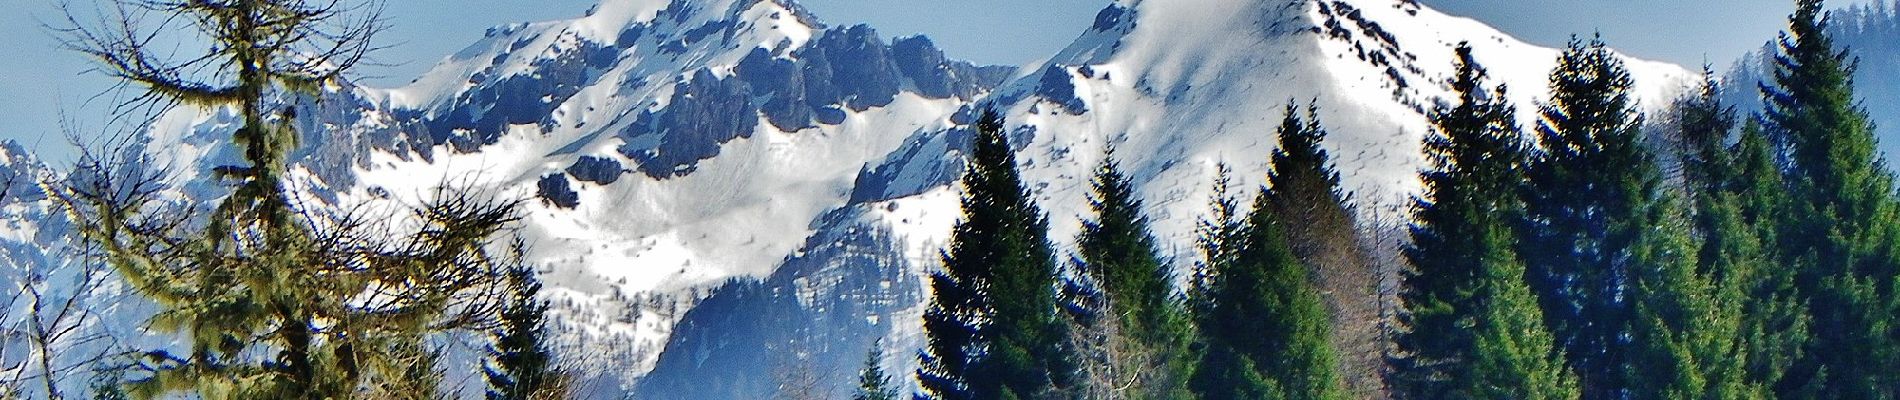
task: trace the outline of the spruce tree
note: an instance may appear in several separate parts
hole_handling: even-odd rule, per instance
[[[1316,288],[1312,286],[1306,267],[1293,257],[1285,242],[1284,227],[1273,213],[1263,189],[1240,230],[1238,252],[1230,262],[1219,264],[1211,286],[1209,315],[1201,321],[1200,330],[1208,349],[1189,386],[1204,398],[1225,398],[1225,394],[1264,391],[1279,399],[1342,399],[1346,397],[1337,371],[1336,356],[1329,339],[1330,322]]]
[[[1278,212],[1309,213],[1305,201],[1328,201],[1311,207],[1341,207],[1334,175],[1325,152],[1318,147],[1325,134],[1317,122],[1302,120],[1298,110],[1290,106],[1277,133],[1282,143],[1272,156],[1273,171],[1268,178],[1271,188],[1263,188],[1244,218],[1235,220],[1236,204],[1226,193],[1227,179],[1224,168],[1216,179],[1213,215],[1201,225],[1204,264],[1210,266],[1200,290],[1200,333],[1207,347],[1191,385],[1203,398],[1228,398],[1256,392],[1269,393],[1271,398],[1306,399],[1333,399],[1346,397],[1331,333],[1333,326],[1314,281],[1315,272],[1299,259],[1289,242],[1288,223]],[[1316,259],[1325,248],[1317,244],[1303,243]],[[1307,230],[1309,240],[1320,240],[1321,230]],[[1325,222],[1350,224],[1349,216],[1331,215],[1343,219]]]
[[[1633,270],[1629,292],[1634,299],[1634,309],[1629,336],[1631,346],[1625,369],[1628,399],[1762,399],[1768,393],[1763,385],[1746,380],[1744,345],[1741,341],[1743,285],[1722,285],[1716,277],[1721,271],[1699,269],[1687,218],[1668,207],[1657,207],[1651,212],[1668,213],[1654,218],[1659,224],[1635,246],[1632,256],[1639,266]],[[1718,264],[1717,267],[1730,267],[1734,264]]]
[[[865,362],[859,372],[858,385],[851,399],[856,400],[897,400],[900,394],[899,389],[893,385],[889,376],[885,374],[881,364],[884,353],[881,343],[873,343],[872,348],[867,353]]]
[[[1719,264],[1756,265],[1760,268],[1712,268],[1718,271],[1734,271],[1729,280],[1744,285],[1743,333],[1748,381],[1768,385],[1771,389],[1790,386],[1787,377],[1798,360],[1804,357],[1804,348],[1810,337],[1807,303],[1796,285],[1794,264],[1786,263],[1778,239],[1788,201],[1779,166],[1769,140],[1757,122],[1749,120],[1733,147],[1736,158],[1724,198],[1706,211],[1706,216],[1716,221],[1709,224],[1707,234],[1704,255]]]
[[[1651,228],[1660,223],[1652,209],[1659,207],[1661,175],[1642,143],[1641,121],[1629,93],[1632,82],[1620,59],[1598,39],[1586,43],[1573,37],[1550,76],[1551,99],[1542,108],[1537,130],[1539,143],[1526,184],[1526,210],[1520,251],[1528,267],[1531,286],[1538,294],[1548,322],[1577,374],[1586,399],[1621,398],[1626,357],[1625,338],[1633,313],[1628,283],[1637,268],[1650,268],[1632,257],[1637,245],[1657,233]]]
[[[1762,85],[1767,102],[1765,116],[1772,134],[1788,141],[1787,184],[1794,194],[1780,238],[1783,261],[1797,266],[1796,287],[1808,296],[1812,335],[1805,356],[1777,388],[1784,394],[1832,398],[1893,398],[1900,395],[1900,378],[1892,372],[1900,369],[1900,346],[1897,342],[1895,279],[1900,266],[1900,223],[1897,219],[1893,177],[1876,153],[1874,130],[1865,112],[1857,106],[1852,81],[1853,65],[1845,51],[1834,49],[1819,0],[1799,0],[1774,60],[1774,83]]]
[[[1774,242],[1783,189],[1766,140],[1752,120],[1739,136],[1734,132],[1737,119],[1733,109],[1720,101],[1721,86],[1712,70],[1705,69],[1703,85],[1698,92],[1679,101],[1679,137],[1683,138],[1685,186],[1694,212],[1693,229],[1699,239],[1696,268],[1711,287],[1705,301],[1710,313],[1737,320],[1733,327],[1723,324],[1718,329],[1698,328],[1702,333],[1677,337],[1676,342],[1700,342],[1699,351],[1675,353],[1677,358],[1694,357],[1703,376],[1682,375],[1707,381],[1706,388],[1684,387],[1691,393],[1709,393],[1705,398],[1759,398],[1773,394],[1767,390],[1775,386],[1805,340],[1805,310],[1794,296],[1791,271],[1775,260]],[[1652,363],[1689,363],[1685,361],[1653,358],[1664,354],[1653,346],[1646,352]],[[1658,385],[1637,382],[1634,386],[1654,388]],[[1669,293],[1649,297],[1669,301]],[[1733,345],[1732,354],[1716,349]],[[1650,372],[1651,377],[1670,376]]]
[[[1375,326],[1377,311],[1372,290],[1375,286],[1367,250],[1361,247],[1349,197],[1340,187],[1340,178],[1329,153],[1321,146],[1328,134],[1319,119],[1317,103],[1308,103],[1303,118],[1293,104],[1288,104],[1278,135],[1278,144],[1271,157],[1273,168],[1268,178],[1270,206],[1284,221],[1289,248],[1297,259],[1310,268],[1314,284],[1323,291],[1333,328],[1332,343],[1342,356],[1340,372],[1347,377],[1355,390],[1373,391],[1379,386],[1375,380],[1379,364]]]
[[[1101,287],[1114,328],[1106,331],[1119,337],[1109,338],[1110,368],[1115,370],[1116,386],[1133,386],[1142,398],[1178,398],[1186,395],[1185,383],[1192,360],[1187,348],[1191,338],[1189,315],[1173,294],[1173,274],[1158,254],[1139,200],[1128,177],[1120,172],[1110,150],[1098,168],[1092,187],[1091,207],[1095,216],[1085,222],[1077,244],[1084,268]]]
[[[1498,265],[1500,260],[1515,260],[1498,238],[1514,236],[1511,223],[1522,208],[1517,186],[1524,172],[1524,142],[1503,89],[1486,89],[1484,69],[1475,61],[1468,43],[1457,47],[1456,73],[1450,82],[1456,102],[1439,106],[1430,113],[1433,128],[1425,139],[1424,148],[1428,166],[1420,175],[1425,189],[1413,206],[1412,240],[1403,251],[1412,268],[1403,272],[1400,298],[1403,309],[1398,316],[1402,329],[1397,336],[1392,379],[1397,397],[1419,399],[1450,398],[1469,389],[1481,376],[1473,376],[1472,364],[1481,356],[1473,327],[1484,313],[1505,311],[1487,307],[1478,292],[1484,279],[1495,281],[1493,290],[1504,292],[1510,281],[1509,265]],[[1531,326],[1543,323],[1539,312],[1529,312],[1538,318],[1533,325],[1514,320],[1510,325]],[[1530,376],[1538,373],[1520,372],[1513,376]],[[1526,311],[1512,309],[1512,313],[1523,315]]]
[[[1070,383],[1072,363],[1065,351],[1066,325],[1059,319],[1055,292],[1056,274],[1053,252],[1047,240],[1047,221],[1016,173],[1015,158],[1004,131],[1003,120],[992,110],[986,110],[976,124],[967,169],[961,180],[964,191],[962,202],[963,217],[953,230],[950,247],[943,255],[943,270],[932,276],[933,299],[923,318],[927,342],[917,373],[920,383],[930,395],[943,399],[1008,399],[1035,398]]]
[[[559,397],[560,377],[553,364],[553,357],[546,345],[544,323],[548,303],[538,297],[542,286],[536,277],[534,267],[527,265],[517,265],[509,270],[506,277],[508,301],[500,313],[499,327],[491,333],[488,364],[485,369],[488,390],[486,395],[489,400],[526,400]]]
[[[1471,314],[1466,321],[1471,337],[1470,358],[1455,375],[1463,379],[1453,382],[1445,398],[1482,399],[1570,400],[1579,398],[1579,390],[1574,374],[1566,367],[1549,331],[1543,323],[1537,300],[1524,281],[1524,268],[1512,249],[1510,230],[1501,224],[1479,229],[1486,235],[1478,239],[1476,261],[1483,274],[1471,289]],[[1473,222],[1496,224],[1500,222],[1493,219]]]
[[[1190,279],[1186,294],[1189,311],[1197,325],[1206,325],[1212,316],[1214,283],[1218,273],[1232,263],[1240,247],[1240,233],[1243,222],[1238,198],[1229,193],[1232,187],[1232,169],[1225,164],[1217,164],[1208,202],[1209,214],[1198,222],[1196,227],[1197,249],[1201,256]]]
[[[1714,70],[1705,64],[1702,77],[1702,84],[1695,93],[1682,97],[1675,105],[1679,115],[1676,128],[1679,143],[1678,156],[1686,191],[1691,197],[1698,200],[1697,208],[1702,207],[1699,200],[1711,198],[1713,193],[1722,192],[1732,176],[1736,157],[1730,151],[1729,142],[1733,140],[1737,121],[1734,108],[1722,103],[1721,94],[1723,89]],[[1707,230],[1706,223],[1698,223],[1697,230]]]

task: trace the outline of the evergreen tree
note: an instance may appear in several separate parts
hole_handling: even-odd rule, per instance
[[[1272,154],[1273,169],[1268,179],[1271,190],[1267,192],[1270,206],[1284,221],[1288,244],[1296,259],[1311,268],[1314,283],[1324,293],[1333,327],[1332,344],[1342,352],[1341,372],[1354,384],[1352,389],[1371,391],[1379,386],[1375,380],[1379,364],[1375,324],[1378,312],[1372,290],[1375,286],[1367,250],[1361,247],[1348,195],[1341,190],[1339,175],[1328,152],[1320,146],[1328,134],[1319,120],[1317,104],[1308,104],[1303,121],[1293,104],[1289,104],[1278,137],[1279,144]]]
[[[1773,134],[1788,141],[1787,183],[1793,195],[1780,241],[1783,261],[1797,266],[1796,287],[1807,295],[1813,334],[1804,357],[1777,388],[1785,395],[1801,395],[1825,398],[1893,398],[1900,395],[1900,344],[1896,343],[1895,275],[1900,268],[1900,225],[1897,221],[1893,177],[1876,154],[1873,128],[1865,112],[1857,106],[1852,83],[1853,66],[1845,51],[1835,50],[1818,0],[1799,0],[1787,31],[1781,36],[1774,64],[1774,83],[1762,87],[1767,100],[1766,119]]]
[[[1500,224],[1489,228],[1480,228],[1486,235],[1478,239],[1477,247],[1482,253],[1474,255],[1483,274],[1473,286],[1471,296],[1472,315],[1467,318],[1471,337],[1470,359],[1455,376],[1464,378],[1451,383],[1451,389],[1446,398],[1469,399],[1489,399],[1564,400],[1579,398],[1579,391],[1574,374],[1563,365],[1563,358],[1555,347],[1552,335],[1543,323],[1537,301],[1524,281],[1524,267],[1515,257],[1508,229]],[[1494,220],[1477,223],[1499,223]]]
[[[900,392],[898,388],[892,384],[890,377],[886,375],[881,365],[884,352],[881,343],[873,343],[872,349],[867,352],[866,359],[858,377],[858,386],[851,400],[898,400]]]
[[[1620,399],[1627,353],[1624,338],[1633,315],[1629,284],[1635,269],[1655,266],[1638,265],[1633,253],[1659,223],[1653,209],[1659,207],[1661,176],[1642,143],[1641,120],[1628,93],[1632,83],[1621,61],[1599,39],[1586,43],[1573,37],[1550,76],[1551,100],[1542,106],[1538,130],[1539,145],[1526,184],[1526,212],[1520,251],[1528,267],[1531,286],[1538,294],[1547,320],[1578,376],[1585,399]]]
[[[544,318],[548,305],[539,296],[541,285],[536,277],[534,268],[527,265],[517,265],[509,270],[506,277],[508,301],[500,314],[500,326],[490,334],[492,342],[485,372],[488,385],[487,398],[491,400],[526,400],[558,397],[560,378],[553,365],[553,358],[545,343]]]
[[[1686,387],[1680,392],[1710,394],[1704,398],[1762,398],[1776,384],[1805,340],[1805,311],[1794,296],[1791,271],[1775,261],[1773,245],[1783,190],[1765,138],[1752,120],[1740,136],[1733,133],[1737,119],[1732,108],[1720,102],[1721,88],[1712,70],[1705,69],[1702,90],[1677,102],[1681,115],[1678,127],[1684,143],[1684,175],[1694,211],[1694,230],[1700,239],[1696,269],[1711,286],[1705,311],[1736,319],[1735,326],[1702,324],[1702,333],[1677,337],[1676,341],[1699,342],[1699,351],[1674,353],[1675,358],[1695,357],[1695,370],[1707,376],[1680,375],[1708,382],[1705,388]],[[1664,354],[1653,346],[1643,351],[1656,365],[1690,364],[1684,361],[1652,358]],[[1664,293],[1650,296],[1667,301],[1673,295]],[[1719,348],[1733,345],[1733,355]],[[1694,310],[1685,310],[1681,315],[1696,315]],[[1651,372],[1650,377],[1670,376]],[[1639,382],[1635,386],[1657,387]],[[1678,272],[1681,281],[1689,279]]]
[[[1484,88],[1485,70],[1475,62],[1468,43],[1458,46],[1456,72],[1451,83],[1457,103],[1439,106],[1429,115],[1434,127],[1423,143],[1429,166],[1421,175],[1424,191],[1414,204],[1414,222],[1410,229],[1412,241],[1403,251],[1413,267],[1404,272],[1400,295],[1403,311],[1398,315],[1403,329],[1395,339],[1398,351],[1392,362],[1394,388],[1398,397],[1421,399],[1457,398],[1495,377],[1521,377],[1495,389],[1531,393],[1535,382],[1550,381],[1539,377],[1563,374],[1533,361],[1537,355],[1532,349],[1550,338],[1537,336],[1543,319],[1539,310],[1513,305],[1508,295],[1482,296],[1483,291],[1506,294],[1518,291],[1510,286],[1524,284],[1508,239],[1514,235],[1511,224],[1522,209],[1517,186],[1524,172],[1524,143],[1503,89]],[[1523,337],[1479,339],[1478,327],[1500,331],[1510,326],[1528,335]],[[1482,353],[1501,350],[1508,343],[1515,349],[1516,357]],[[1558,353],[1547,350],[1545,358]]]
[[[1689,195],[1698,200],[1697,207],[1701,209],[1700,200],[1711,198],[1714,193],[1724,192],[1729,181],[1733,178],[1735,159],[1728,144],[1735,137],[1732,133],[1737,122],[1734,108],[1721,102],[1722,87],[1712,67],[1704,65],[1702,86],[1693,94],[1679,99],[1676,105],[1679,115],[1677,126],[1682,175]],[[1707,223],[1698,223],[1697,230],[1707,231]]]
[[[1635,299],[1630,334],[1631,347],[1625,372],[1629,399],[1763,399],[1768,393],[1764,385],[1746,380],[1744,345],[1741,341],[1743,285],[1721,285],[1714,276],[1724,271],[1698,270],[1695,249],[1686,218],[1675,213],[1654,217],[1660,224],[1651,228],[1657,233],[1643,236],[1643,241],[1636,244],[1632,257],[1637,261],[1629,291]],[[1664,213],[1673,208],[1657,207],[1651,212]],[[1736,265],[1724,263],[1714,267],[1732,267]]]
[[[1329,162],[1319,144],[1325,135],[1317,122],[1302,121],[1298,110],[1290,106],[1277,133],[1282,145],[1273,155],[1272,188],[1263,188],[1245,219],[1233,225],[1233,201],[1225,196],[1225,175],[1217,177],[1213,216],[1202,228],[1204,250],[1212,267],[1205,286],[1200,332],[1208,348],[1191,385],[1205,399],[1256,392],[1271,393],[1270,398],[1301,399],[1336,399],[1345,397],[1331,334],[1332,324],[1309,269],[1289,246],[1287,222],[1278,214],[1282,209],[1308,213],[1300,202],[1334,199],[1323,207],[1340,207],[1336,189],[1337,175],[1330,172]],[[1308,246],[1317,254],[1320,246]]]
[[[1217,164],[1209,201],[1209,215],[1197,222],[1197,245],[1201,258],[1197,263],[1187,291],[1188,308],[1198,327],[1207,325],[1212,317],[1212,302],[1215,278],[1220,271],[1227,268],[1239,252],[1241,224],[1239,200],[1230,193],[1232,183],[1231,168],[1224,164]]]
[[[933,299],[923,318],[927,342],[917,374],[921,384],[929,394],[942,399],[1011,399],[1032,398],[1069,384],[1073,364],[1064,350],[1068,335],[1057,313],[1055,261],[1047,237],[1047,221],[1016,173],[1015,158],[1003,128],[1003,120],[992,110],[986,110],[976,125],[967,169],[962,178],[964,216],[953,230],[951,247],[943,254],[944,270],[932,276]]]
[[[1263,190],[1240,230],[1240,249],[1230,262],[1223,264],[1213,277],[1209,314],[1203,321],[1200,330],[1209,348],[1189,385],[1204,398],[1222,398],[1227,393],[1243,393],[1262,390],[1279,399],[1344,399],[1334,351],[1329,340],[1330,323],[1317,291],[1312,285],[1306,268],[1293,257],[1285,242],[1283,227],[1268,205],[1267,194]]]
[[[1114,329],[1105,330],[1118,337],[1109,339],[1110,368],[1116,370],[1114,386],[1134,386],[1146,398],[1179,398],[1185,396],[1185,383],[1191,360],[1187,351],[1191,328],[1188,314],[1173,296],[1173,275],[1157,253],[1154,239],[1149,232],[1147,219],[1141,212],[1142,202],[1138,199],[1128,178],[1119,171],[1111,150],[1096,171],[1091,202],[1094,218],[1085,222],[1077,244],[1085,270],[1101,286],[1108,312],[1114,319]]]
[[[1714,261],[1713,269],[1717,271],[1734,271],[1728,280],[1744,285],[1743,333],[1748,381],[1767,385],[1771,388],[1787,387],[1787,376],[1797,360],[1804,357],[1804,346],[1810,339],[1809,327],[1811,319],[1805,302],[1796,285],[1793,265],[1781,261],[1778,238],[1788,201],[1780,170],[1769,140],[1755,121],[1748,121],[1733,149],[1736,156],[1726,194],[1704,213],[1711,219],[1705,239],[1705,255]],[[1731,263],[1738,267],[1722,268],[1719,263]],[[1756,265],[1760,268],[1746,268],[1741,265]]]

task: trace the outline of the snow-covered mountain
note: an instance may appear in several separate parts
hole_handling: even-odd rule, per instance
[[[921,36],[887,41],[868,26],[828,27],[791,0],[609,0],[577,19],[499,27],[404,88],[375,88],[344,84],[326,89],[323,100],[283,99],[307,110],[299,170],[311,195],[338,206],[419,201],[439,185],[470,187],[502,195],[534,196],[523,230],[555,303],[568,361],[580,364],[589,391],[626,392],[640,398],[766,398],[778,385],[816,375],[818,383],[843,385],[874,339],[885,339],[888,371],[912,368],[927,275],[958,215],[956,179],[971,120],[979,107],[994,106],[1007,116],[1025,175],[1052,221],[1052,239],[1066,248],[1079,227],[1091,170],[1111,143],[1144,196],[1163,246],[1184,266],[1191,258],[1193,222],[1202,215],[1215,163],[1230,163],[1246,188],[1261,182],[1282,108],[1290,102],[1318,104],[1347,183],[1364,203],[1383,201],[1413,191],[1425,110],[1444,97],[1455,44],[1469,41],[1496,82],[1506,83],[1529,123],[1558,51],[1523,43],[1479,22],[1443,14],[1407,0],[1123,0],[1107,6],[1073,44],[1043,63],[1022,68],[979,66],[954,60]],[[190,178],[231,155],[225,143],[236,119],[228,110],[178,109],[156,123],[145,147],[156,165],[185,166],[172,175],[185,199],[219,192]],[[1641,103],[1652,109],[1665,105],[1695,77],[1679,66],[1630,59]],[[32,244],[41,240],[0,229],[0,238]]]

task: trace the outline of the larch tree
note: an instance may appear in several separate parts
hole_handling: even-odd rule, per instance
[[[1341,189],[1340,178],[1331,156],[1322,145],[1328,134],[1320,120],[1317,103],[1310,103],[1304,111],[1304,120],[1293,104],[1288,104],[1276,148],[1271,157],[1273,169],[1269,177],[1268,203],[1283,220],[1288,245],[1294,256],[1310,269],[1314,283],[1323,294],[1331,320],[1333,346],[1340,351],[1340,372],[1354,392],[1367,393],[1378,390],[1379,345],[1376,337],[1378,306],[1369,250],[1362,248],[1350,196]]]
[[[71,26],[61,30],[71,47],[94,58],[100,71],[141,92],[116,109],[229,109],[238,120],[229,140],[238,162],[215,167],[212,179],[226,188],[205,205],[167,198],[163,171],[156,171],[130,148],[83,154],[76,170],[50,193],[69,214],[77,231],[132,290],[158,306],[146,328],[179,338],[177,347],[142,350],[125,370],[125,393],[135,398],[286,399],[411,398],[431,395],[441,379],[429,341],[450,333],[478,331],[492,325],[499,272],[519,259],[490,245],[517,220],[517,202],[491,200],[459,190],[442,188],[404,219],[375,215],[363,209],[338,209],[302,195],[313,184],[291,174],[290,154],[305,133],[294,99],[313,97],[337,87],[340,77],[373,48],[368,41],[380,28],[376,3],[303,0],[117,0],[96,24],[69,13]],[[203,53],[172,56],[182,49],[161,45],[159,31],[184,32],[204,42]]]

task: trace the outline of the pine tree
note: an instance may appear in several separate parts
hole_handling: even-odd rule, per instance
[[[1633,314],[1628,284],[1636,269],[1653,267],[1635,264],[1635,247],[1656,232],[1649,228],[1659,224],[1652,209],[1659,206],[1661,176],[1642,143],[1641,120],[1628,93],[1632,83],[1621,61],[1599,39],[1586,43],[1573,37],[1550,76],[1551,100],[1542,106],[1538,129],[1539,149],[1532,162],[1526,188],[1526,215],[1521,248],[1533,288],[1538,294],[1548,322],[1577,374],[1586,399],[1620,399],[1627,353],[1623,342]]]
[[[893,386],[890,377],[886,375],[881,365],[884,354],[881,343],[873,343],[871,350],[867,352],[866,359],[858,377],[858,386],[851,399],[856,400],[897,400],[900,394],[899,389]]]
[[[1473,327],[1485,322],[1494,327],[1532,327],[1542,325],[1541,311],[1502,306],[1479,295],[1479,291],[1514,292],[1512,279],[1514,254],[1504,247],[1515,234],[1510,224],[1522,210],[1517,186],[1523,174],[1525,145],[1503,89],[1484,88],[1485,70],[1475,62],[1468,43],[1458,46],[1456,72],[1450,85],[1457,97],[1454,104],[1440,105],[1429,115],[1434,127],[1423,143],[1429,167],[1420,175],[1425,190],[1414,204],[1414,222],[1410,230],[1412,241],[1403,251],[1413,267],[1403,273],[1400,298],[1404,310],[1398,315],[1403,329],[1395,339],[1397,347],[1392,379],[1397,397],[1421,399],[1455,398],[1489,377],[1474,375],[1478,359],[1502,359],[1479,351],[1494,351],[1495,344],[1482,348]],[[1508,374],[1486,370],[1494,376],[1544,376],[1550,373],[1531,370],[1535,363],[1514,362],[1494,365],[1518,369]],[[1522,347],[1535,346],[1541,338],[1521,338]],[[1501,319],[1533,315],[1531,322]],[[1499,387],[1529,391],[1531,387]]]
[[[1893,178],[1876,153],[1872,123],[1857,105],[1852,85],[1853,64],[1844,51],[1835,50],[1818,0],[1799,0],[1787,31],[1782,35],[1774,65],[1774,82],[1762,88],[1767,101],[1766,117],[1771,133],[1788,141],[1787,183],[1793,196],[1780,244],[1784,261],[1797,266],[1796,287],[1808,296],[1812,334],[1805,356],[1778,389],[1785,395],[1798,394],[1826,398],[1893,398],[1900,395],[1900,378],[1892,372],[1900,369],[1900,325],[1896,325],[1895,278],[1900,264],[1900,220],[1896,219]]]
[[[526,400],[559,397],[560,377],[553,364],[553,358],[545,343],[544,317],[548,307],[546,301],[539,298],[540,284],[531,265],[517,265],[509,270],[506,277],[508,302],[501,311],[499,328],[490,333],[492,342],[485,372],[488,385],[487,398],[491,400]]]
[[[1347,377],[1355,390],[1373,391],[1380,385],[1375,381],[1379,362],[1374,322],[1378,312],[1372,291],[1375,286],[1367,250],[1361,247],[1349,196],[1341,190],[1339,175],[1328,152],[1321,146],[1328,134],[1319,119],[1317,104],[1306,107],[1304,121],[1292,103],[1288,105],[1278,135],[1279,144],[1272,154],[1273,171],[1269,176],[1269,203],[1277,215],[1284,219],[1288,244],[1295,257],[1310,268],[1314,283],[1323,291],[1332,321],[1334,346],[1342,351],[1341,373]]]
[[[917,373],[920,383],[929,394],[942,399],[1014,399],[1035,397],[1069,384],[1073,367],[1064,349],[1068,335],[1057,313],[1055,261],[1047,237],[1047,222],[1017,175],[1013,152],[1003,130],[1003,120],[992,110],[987,110],[977,122],[968,167],[962,179],[964,216],[953,230],[951,247],[943,256],[944,270],[932,276],[933,300],[924,317],[927,344]]]
[[[1178,398],[1186,395],[1185,381],[1191,367],[1188,349],[1191,327],[1187,313],[1173,295],[1173,274],[1157,253],[1155,241],[1149,231],[1147,218],[1142,215],[1142,202],[1138,199],[1128,178],[1119,171],[1111,150],[1097,169],[1091,201],[1094,218],[1083,222],[1083,229],[1078,238],[1078,249],[1085,269],[1101,287],[1114,328],[1105,330],[1117,336],[1108,340],[1110,360],[1106,360],[1117,373],[1111,374],[1113,386],[1133,386],[1145,398]]]

